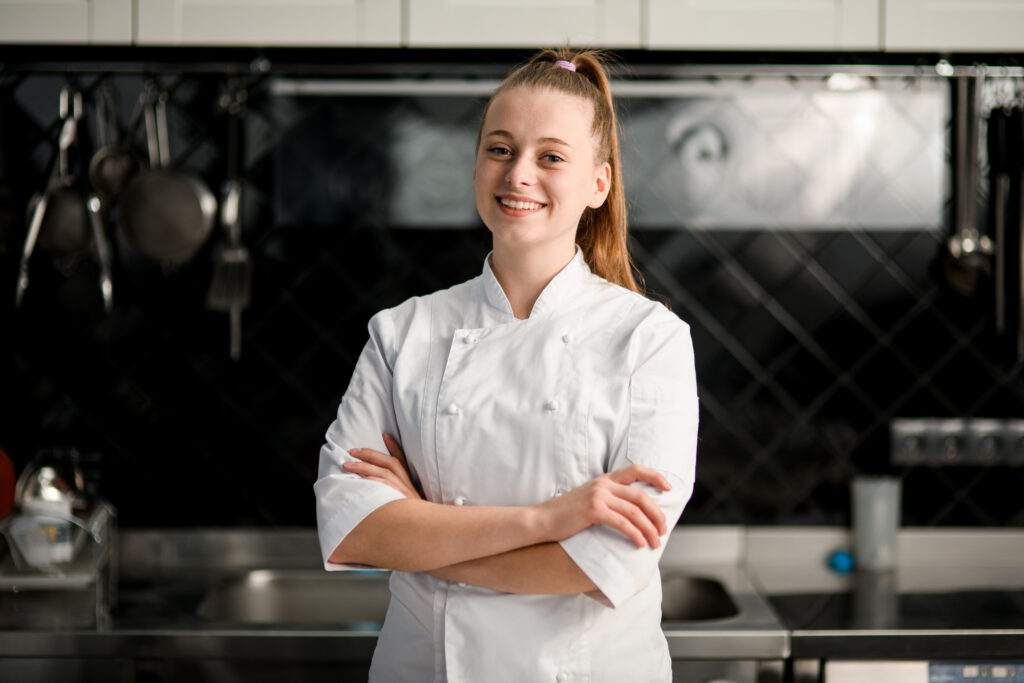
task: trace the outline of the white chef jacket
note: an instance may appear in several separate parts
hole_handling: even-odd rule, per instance
[[[575,258],[545,287],[527,319],[517,320],[486,259],[482,275],[446,290],[410,299],[371,318],[368,340],[320,452],[319,475],[315,485],[319,538],[327,570],[351,568],[327,562],[328,556],[364,517],[384,503],[403,498],[395,489],[342,470],[350,448],[367,447],[386,452],[381,432],[395,434],[404,449],[412,478],[427,499],[440,504],[522,506],[540,503],[633,462],[661,470],[673,487],[666,493],[640,483],[663,509],[671,530],[693,491],[698,411],[692,346],[688,326],[661,305],[592,274],[578,249]],[[657,564],[663,549],[638,548],[620,532],[604,526],[593,526],[561,542],[563,549],[600,590],[589,594],[515,595],[436,578],[424,573],[391,572],[391,601],[372,663],[370,681],[552,681],[668,681],[671,677],[667,644],[660,625],[661,587]]]

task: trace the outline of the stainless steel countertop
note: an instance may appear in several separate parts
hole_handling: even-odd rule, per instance
[[[798,659],[933,659],[1024,656],[1024,529],[907,528],[900,530],[898,560],[893,571],[838,573],[828,567],[827,558],[833,551],[851,548],[850,531],[839,528],[766,528],[745,530],[745,558],[758,593],[766,598],[790,636],[791,655]]]
[[[341,627],[336,625],[289,627],[278,624],[227,623],[199,617],[196,608],[210,589],[253,569],[322,571],[314,530],[207,529],[203,530],[125,530],[119,536],[119,604],[109,619],[88,628],[51,621],[46,627],[0,628],[0,657],[77,657],[228,658],[285,661],[368,661],[379,635],[373,626]],[[864,614],[838,628],[807,628],[785,623],[770,604],[779,595],[852,596],[857,577],[831,571],[825,562],[830,551],[850,546],[848,530],[831,528],[801,528],[681,527],[674,531],[661,562],[663,576],[705,577],[721,583],[740,611],[733,617],[663,623],[673,659],[773,659],[836,656],[850,658],[1024,656],[1024,629],[891,628],[884,621],[864,622]],[[1011,530],[909,530],[901,532],[900,562],[891,579],[904,591],[919,593],[982,589],[1019,590],[1024,586],[1024,533]]]
[[[368,661],[379,633],[371,624],[348,629],[331,624],[297,627],[278,624],[233,623],[201,618],[197,613],[198,606],[212,588],[252,570],[322,570],[316,536],[314,530],[209,529],[201,530],[125,530],[119,534],[118,604],[109,618],[88,629],[71,622],[65,629],[56,615],[47,628],[0,629],[0,657],[87,657],[216,658],[289,661]],[[788,654],[788,635],[753,586],[735,554],[701,555],[698,562],[681,561],[672,554],[682,543],[675,533],[663,561],[663,574],[701,577],[717,581],[724,587],[740,612],[726,618],[663,622],[673,659],[784,659]],[[732,534],[727,534],[710,545],[727,548]]]

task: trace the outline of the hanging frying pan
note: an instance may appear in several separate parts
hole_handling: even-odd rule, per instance
[[[77,146],[78,138],[77,124],[81,116],[82,106],[82,94],[64,87],[60,97],[60,108],[62,126],[58,142],[58,172],[55,180],[48,189],[48,201],[40,229],[38,240],[39,248],[59,255],[73,258],[81,255],[90,245],[91,237],[82,196],[77,189],[77,175],[71,162],[71,149]]]
[[[144,94],[144,114],[150,158],[150,168],[139,172],[131,180],[118,200],[118,224],[132,245],[144,256],[159,263],[166,270],[171,270],[190,260],[206,240],[214,224],[218,202],[205,184],[193,176],[170,169],[170,153],[166,109],[168,94],[164,92],[156,92],[151,85]]]
[[[92,234],[89,229],[83,198],[75,188],[76,180],[72,168],[70,152],[77,140],[77,122],[81,115],[81,94],[66,87],[60,93],[60,114],[61,124],[58,140],[58,154],[45,190],[31,198],[27,211],[29,225],[22,251],[16,288],[15,305],[19,307],[29,282],[29,262],[36,247],[52,252],[57,258],[57,265],[67,273],[75,266],[91,244]]]
[[[107,81],[97,88],[95,107],[97,119],[97,140],[99,147],[94,153],[89,163],[88,174],[91,185],[104,202],[108,203],[123,191],[140,166],[135,154],[120,145],[120,133],[117,121],[117,110],[112,87]]]

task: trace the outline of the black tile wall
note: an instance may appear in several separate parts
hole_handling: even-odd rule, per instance
[[[396,142],[398,121],[439,110],[473,135],[477,108],[406,97],[282,101],[254,87],[245,124],[243,239],[254,259],[252,302],[243,315],[242,360],[228,359],[228,316],[205,307],[219,231],[188,264],[168,272],[140,257],[113,227],[115,310],[103,313],[94,258],[62,270],[48,253],[33,255],[31,284],[21,309],[14,309],[14,288],[29,196],[45,183],[57,133],[56,93],[68,76],[0,71],[0,388],[0,444],[21,468],[40,448],[74,446],[88,456],[88,476],[117,507],[125,526],[240,525],[312,525],[317,452],[365,338],[365,323],[376,310],[476,275],[489,248],[486,231],[478,225],[448,227],[426,220],[415,226],[392,205],[404,173],[383,151]],[[693,327],[702,411],[697,487],[684,519],[689,523],[848,524],[848,481],[855,473],[895,473],[904,479],[904,520],[914,525],[1024,525],[1024,467],[894,467],[889,464],[888,422],[896,416],[1024,416],[1024,384],[1018,363],[994,339],[990,296],[961,297],[944,286],[935,262],[945,238],[942,225],[892,231],[867,228],[692,230],[636,225],[633,235],[634,256],[652,294],[662,298]],[[195,173],[217,192],[225,176],[226,115],[215,104],[224,84],[218,74],[164,73],[158,78],[170,91],[175,166]],[[138,74],[77,73],[73,78],[89,97],[103,79],[114,84],[121,97],[119,116],[130,141],[141,142],[134,99],[145,79]],[[83,160],[90,150],[91,109],[86,108]]]

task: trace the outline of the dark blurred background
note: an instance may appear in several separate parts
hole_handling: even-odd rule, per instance
[[[399,91],[382,96],[331,91],[332,78],[381,79],[381,70],[359,73],[362,59],[317,52],[274,57],[269,75],[242,70],[234,80],[246,93],[238,168],[243,179],[242,238],[254,262],[251,302],[244,312],[241,360],[228,357],[228,316],[205,305],[216,256],[225,236],[218,226],[191,261],[170,270],[141,256],[110,219],[108,229],[114,253],[114,310],[104,313],[93,254],[71,264],[38,249],[31,259],[31,283],[20,309],[13,302],[30,197],[44,187],[57,149],[59,90],[69,84],[82,90],[86,107],[80,125],[79,172],[96,148],[94,97],[101,87],[114,87],[121,136],[144,157],[138,97],[150,79],[167,90],[174,167],[198,175],[218,196],[229,173],[228,114],[221,104],[231,69],[204,65],[248,63],[216,52],[188,53],[196,62],[168,67],[158,57],[107,69],[107,55],[76,51],[63,72],[8,64],[0,73],[0,442],[20,470],[40,449],[75,448],[82,454],[91,484],[118,508],[121,526],[311,526],[318,450],[366,338],[366,322],[377,310],[477,275],[490,240],[473,212],[470,172],[482,95],[441,96]],[[936,78],[873,80],[845,99],[835,99],[825,76],[796,65],[791,75],[753,63],[739,78],[688,76],[697,91],[671,98],[621,97],[627,182],[633,210],[633,255],[649,289],[693,327],[701,403],[698,482],[682,523],[848,524],[850,475],[895,473],[903,479],[905,525],[1024,525],[1024,467],[1004,463],[981,467],[896,466],[891,463],[888,428],[893,417],[1018,417],[1024,414],[1022,364],[994,332],[992,290],[986,281],[969,297],[947,286],[939,260],[950,229],[950,98],[947,84]],[[444,53],[432,54],[446,78],[478,83],[481,92],[526,52],[461,52],[454,67]],[[825,145],[858,124],[870,100],[877,131],[849,156]],[[827,180],[828,206],[786,193],[785,172],[801,180]],[[726,177],[695,196],[654,179],[711,177],[727,162]],[[676,114],[701,111],[708,102],[725,103],[693,118],[694,148],[681,141]],[[625,54],[623,62],[643,60],[647,74],[656,74],[660,56]],[[762,83],[772,106],[750,98],[752,80]],[[724,130],[725,147],[706,135],[709,120]],[[778,210],[780,196],[803,202],[798,212]],[[310,78],[320,85],[304,91],[293,85]],[[415,60],[428,81],[431,63]]]

